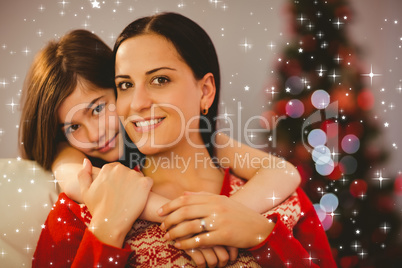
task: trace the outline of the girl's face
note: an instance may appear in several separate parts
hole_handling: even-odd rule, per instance
[[[63,101],[58,111],[58,118],[62,129],[71,145],[85,154],[89,156],[99,158],[109,162],[118,160],[122,153],[122,138],[120,132],[120,126],[115,107],[115,97],[113,89],[100,89],[78,78],[77,88]]]
[[[203,83],[204,79],[196,80],[191,69],[180,56],[172,43],[162,36],[155,34],[146,34],[128,39],[121,44],[116,55],[116,75],[115,79],[118,95],[116,104],[118,113],[130,138],[144,154],[149,155],[171,150],[184,142],[197,145],[203,144],[198,130],[201,99],[203,94]]]

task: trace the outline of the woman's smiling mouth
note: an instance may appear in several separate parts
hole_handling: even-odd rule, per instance
[[[147,132],[154,128],[158,127],[165,118],[165,117],[161,118],[151,119],[146,120],[138,121],[133,122],[133,123],[135,127],[136,131],[141,132]]]

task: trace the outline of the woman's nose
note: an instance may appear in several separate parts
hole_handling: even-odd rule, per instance
[[[131,109],[137,112],[139,112],[145,109],[149,109],[152,105],[152,100],[150,95],[146,87],[142,86],[141,87],[137,87],[133,92],[130,105]]]

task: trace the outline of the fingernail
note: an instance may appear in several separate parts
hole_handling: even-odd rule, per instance
[[[160,226],[161,229],[164,230],[165,230],[165,226],[163,221]]]
[[[85,167],[88,160],[87,158],[84,158],[83,163],[84,168]]]
[[[173,245],[177,248],[180,248],[181,247],[181,243],[178,241]]]
[[[169,233],[166,233],[164,237],[166,240],[169,240],[170,236]]]
[[[159,208],[157,211],[158,214],[161,215],[162,215],[163,211],[163,208]]]

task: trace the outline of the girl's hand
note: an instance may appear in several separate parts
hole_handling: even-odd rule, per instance
[[[257,245],[268,237],[275,225],[263,216],[239,203],[225,196],[206,193],[187,194],[169,202],[158,211],[161,216],[167,216],[161,225],[161,229],[168,230],[165,236],[166,240],[176,240],[175,246],[184,250],[222,245],[240,248],[249,248]],[[187,238],[190,234],[192,238]]]
[[[223,267],[227,264],[229,260],[232,261],[236,260],[238,253],[238,249],[231,247],[226,248],[221,246],[216,246],[212,248],[186,250],[185,252],[190,256],[197,265],[197,267],[207,267],[211,268],[216,267]]]
[[[104,243],[118,247],[122,247],[124,242],[124,238],[131,228],[134,222],[142,212],[146,203],[152,184],[152,180],[138,172],[130,169],[118,163],[107,164],[103,166],[96,179],[92,182],[92,166],[89,160],[85,158],[84,163],[84,167],[78,174],[82,197],[92,216],[92,219],[89,228],[99,240]]]

